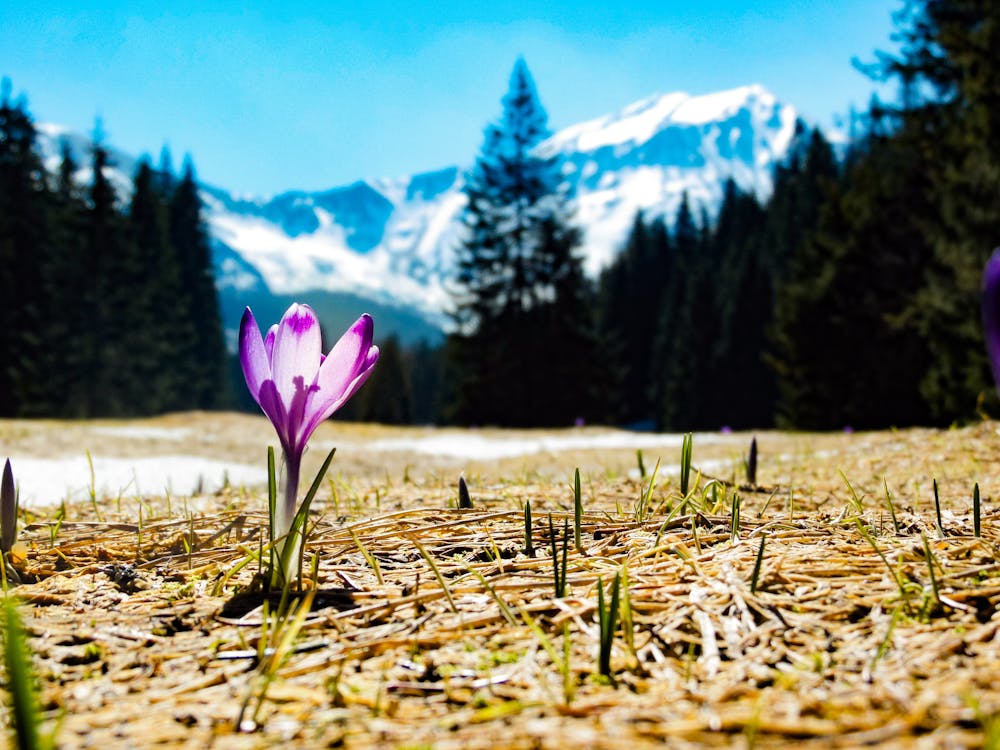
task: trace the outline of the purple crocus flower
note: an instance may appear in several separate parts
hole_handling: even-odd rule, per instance
[[[996,248],[984,268],[982,291],[982,314],[985,343],[995,381],[1000,389],[1000,248]]]
[[[276,510],[274,537],[278,538],[288,533],[296,510],[299,474],[302,456],[309,438],[318,426],[348,401],[369,377],[378,358],[379,350],[373,343],[373,320],[368,314],[363,315],[345,333],[325,357],[322,353],[319,321],[309,305],[291,304],[278,324],[273,325],[264,338],[250,308],[246,309],[242,318],[239,337],[239,354],[244,377],[251,394],[275,427],[283,451],[285,464],[285,499]]]

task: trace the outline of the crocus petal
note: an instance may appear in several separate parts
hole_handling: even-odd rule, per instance
[[[262,384],[259,394],[258,402],[266,415],[273,424],[284,449],[289,450],[293,447],[294,435],[289,435],[287,427],[288,420],[287,410],[283,403],[274,381],[269,379]]]
[[[249,307],[247,306],[241,320],[239,335],[239,352],[241,367],[249,390],[254,399],[260,404],[260,390],[264,381],[271,379],[271,372],[270,359],[266,351],[258,325]]]
[[[995,381],[1000,389],[1000,248],[996,248],[986,265],[983,277],[982,304],[982,312],[985,343]]]
[[[308,305],[293,304],[286,312],[279,323],[274,339],[272,358],[272,375],[286,409],[290,407],[298,391],[304,392],[315,382],[319,367],[321,351],[321,336],[318,318]]]
[[[264,338],[264,345],[267,355],[269,363],[273,363],[273,356],[274,342],[278,328],[278,324],[272,324]]]
[[[329,394],[325,394],[321,389],[314,393],[308,411],[308,421],[303,431],[304,436],[303,440],[307,440],[318,425],[327,419],[347,402],[366,381],[370,376],[380,353],[377,346],[372,345],[368,349],[366,356],[355,372],[354,379],[341,388],[339,392],[333,391]],[[330,395],[336,396],[331,400]]]
[[[354,379],[344,390],[342,394],[334,403],[327,405],[324,413],[320,413],[320,422],[328,418],[351,398],[361,386],[365,383],[372,373],[374,366],[378,359],[379,354],[379,350],[377,346],[371,346],[367,357],[359,370],[357,375]]]
[[[373,319],[365,313],[341,337],[324,360],[317,376],[316,382],[319,387],[319,393],[313,398],[318,410],[324,410],[325,404],[337,400],[363,367],[372,345],[373,335]]]

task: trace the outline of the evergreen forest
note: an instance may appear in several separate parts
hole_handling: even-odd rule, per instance
[[[81,185],[69,145],[64,143],[58,170],[46,170],[36,148],[36,130],[24,98],[13,99],[10,83],[5,81],[0,97],[0,347],[4,354],[0,370],[0,416],[80,418],[145,415],[179,410],[216,408],[228,404],[225,352],[210,253],[193,164],[187,160],[180,175],[174,174],[166,151],[157,170],[145,158],[139,162],[127,200],[109,180],[109,154],[98,131],[91,149],[90,183]]]
[[[913,0],[894,16],[899,49],[858,67],[899,93],[891,104],[874,99],[865,113],[853,117],[853,136],[847,146],[834,148],[819,130],[801,126],[787,160],[775,171],[773,192],[765,202],[729,183],[714,217],[685,200],[672,218],[637,216],[624,249],[593,285],[580,275],[571,199],[558,190],[558,167],[530,150],[545,136],[543,111],[523,62],[517,63],[499,122],[488,127],[479,159],[469,178],[466,243],[459,249],[460,277],[455,302],[458,327],[446,345],[444,371],[452,378],[444,417],[459,423],[521,425],[568,424],[579,419],[675,431],[730,428],[852,429],[957,422],[996,412],[997,402],[982,339],[979,306],[982,269],[1000,234],[1000,6],[987,0]]]
[[[456,248],[451,330],[442,346],[403,347],[394,336],[379,340],[383,355],[366,388],[340,413],[345,418],[384,422],[514,426],[557,426],[594,422],[673,431],[761,428],[831,429],[950,424],[1000,412],[982,340],[979,306],[982,268],[1000,236],[1000,5],[990,0],[907,0],[895,17],[897,48],[857,67],[895,92],[889,101],[874,99],[863,113],[852,113],[850,141],[831,145],[822,131],[800,124],[788,156],[773,174],[773,192],[764,199],[727,182],[718,208],[695,205],[685,196],[674,216],[637,215],[619,256],[594,280],[582,273],[581,231],[556,158],[535,148],[549,135],[546,111],[525,61],[516,61],[498,119],[485,128],[481,150],[466,178],[463,238]],[[46,173],[32,148],[33,126],[23,102],[13,102],[7,89],[0,112],[0,334],[7,357],[0,371],[0,415],[120,415],[227,406],[225,357],[193,167],[187,163],[180,177],[141,161],[127,204],[102,177],[108,156],[97,140],[92,151],[91,185],[78,185],[68,151],[57,174]]]

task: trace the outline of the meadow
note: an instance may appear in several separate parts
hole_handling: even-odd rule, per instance
[[[314,435],[303,474],[310,479],[330,446],[339,449],[311,507],[302,591],[283,596],[260,593],[261,550],[267,535],[265,450],[274,433],[264,417],[187,412],[154,419],[107,422],[0,421],[0,451],[25,465],[18,546],[9,555],[8,593],[17,597],[37,684],[39,730],[64,747],[386,747],[390,748],[835,747],[1000,747],[1000,564],[1000,425],[991,421],[949,430],[912,429],[865,433],[702,433],[693,435],[689,473],[680,436],[633,435],[596,427],[546,431],[450,430],[324,422]],[[185,468],[166,479],[104,482],[117,460]],[[746,461],[753,436],[759,448],[756,476],[748,476]],[[81,487],[70,469],[82,460],[94,473]],[[464,475],[472,508],[460,508],[458,481]],[[214,479],[205,467],[234,466],[233,472]]]

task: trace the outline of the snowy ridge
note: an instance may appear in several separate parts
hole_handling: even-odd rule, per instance
[[[455,166],[408,177],[368,180],[319,192],[294,191],[267,198],[254,198],[203,185],[207,221],[213,237],[218,287],[232,297],[325,293],[354,295],[377,303],[411,310],[436,327],[446,326],[454,250],[461,236],[464,169]],[[650,97],[611,114],[565,128],[538,146],[539,154],[561,156],[567,189],[575,200],[575,219],[583,230],[585,266],[594,275],[620,250],[637,211],[672,218],[686,192],[694,208],[715,212],[726,180],[732,176],[739,186],[763,198],[770,194],[773,168],[786,154],[795,132],[797,112],[758,84],[701,96],[675,93]],[[59,138],[68,138],[78,164],[88,164],[87,140],[51,126],[39,126],[46,167],[56,169],[59,159]],[[116,187],[127,187],[136,162],[132,157],[112,151]],[[225,312],[227,328],[237,325]]]

